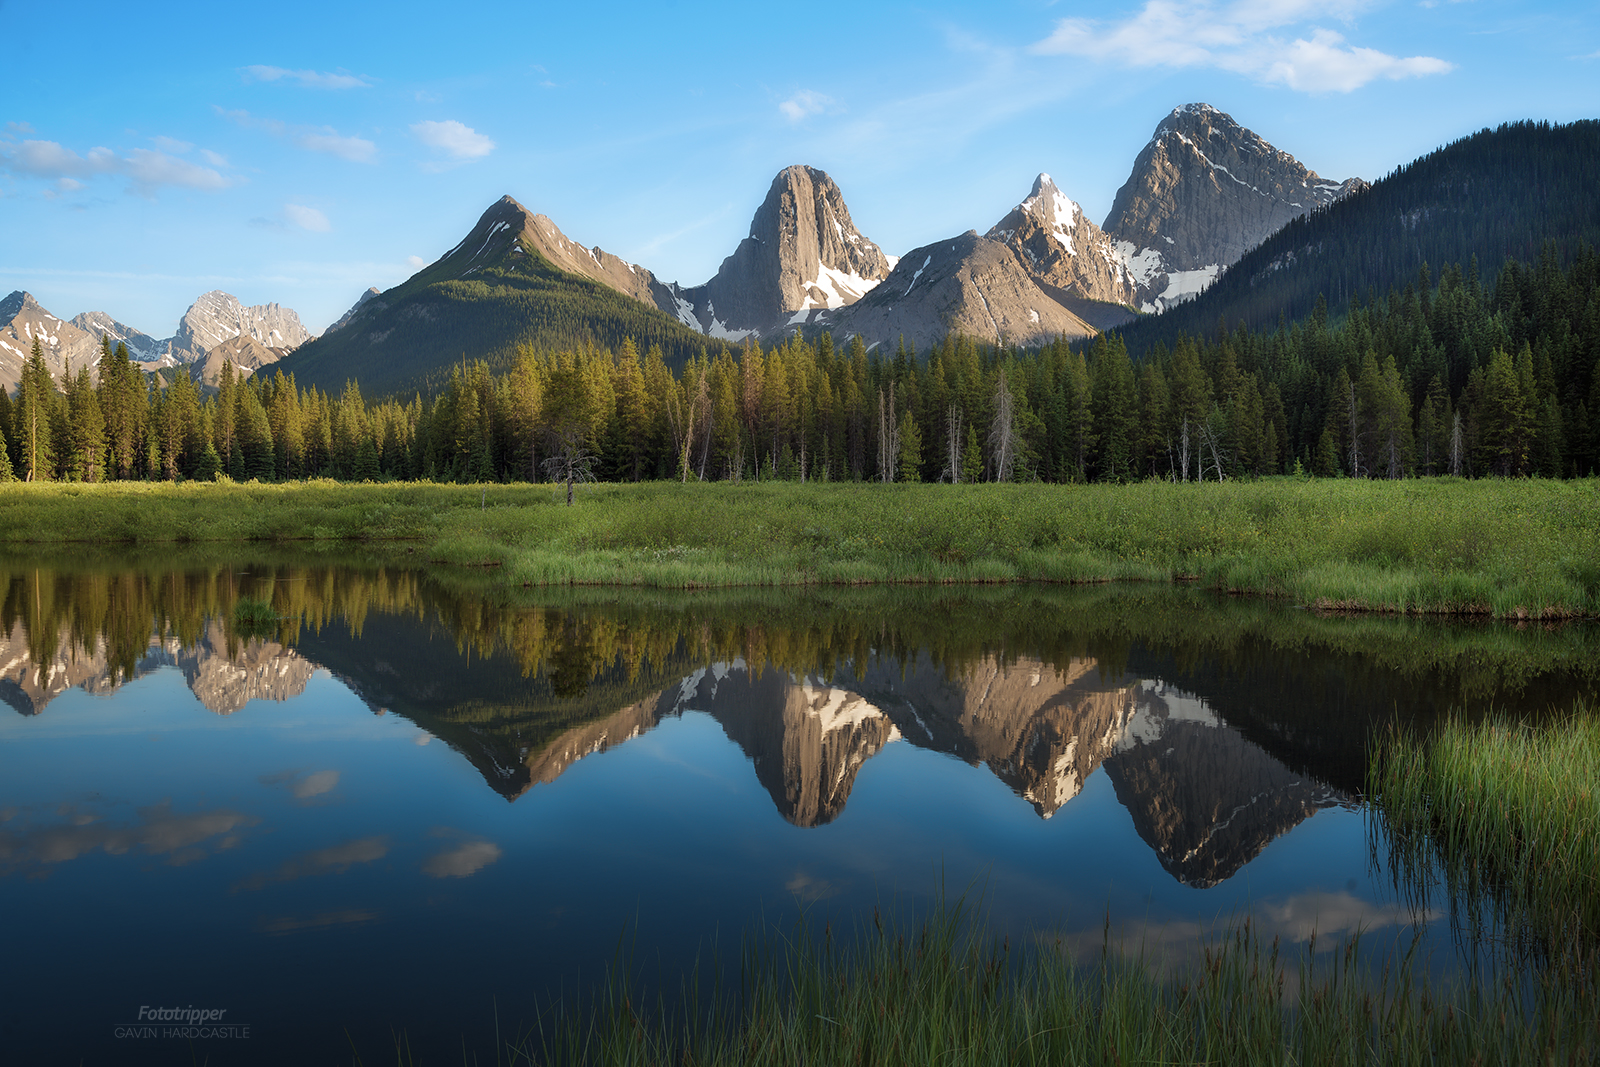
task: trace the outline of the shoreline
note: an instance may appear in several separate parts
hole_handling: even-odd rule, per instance
[[[554,487],[539,484],[451,485],[428,483],[50,483],[0,486],[0,551],[29,552],[67,546],[159,550],[263,543],[319,550],[351,546],[414,556],[423,567],[490,569],[507,588],[596,587],[673,589],[1144,583],[1197,586],[1228,595],[1284,600],[1323,612],[1560,622],[1600,618],[1600,481],[1414,479],[1386,482],[1277,478],[1251,482],[1079,486],[662,482],[591,485],[567,508]]]

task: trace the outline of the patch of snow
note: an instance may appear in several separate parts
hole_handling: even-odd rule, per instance
[[[1219,275],[1221,268],[1217,263],[1207,267],[1190,271],[1174,272],[1168,275],[1168,284],[1156,300],[1162,309],[1168,308],[1176,304],[1195,297],[1213,282]]]
[[[924,264],[914,272],[912,281],[903,295],[908,296],[910,292],[923,272],[928,267],[931,262],[931,253],[925,259]]]
[[[707,314],[710,319],[710,324],[703,332],[708,336],[719,339],[737,342],[757,333],[755,329],[737,330],[730,329],[715,316],[714,304],[708,300]]]
[[[819,263],[817,277],[809,282],[804,283],[806,294],[801,310],[819,308],[831,310],[843,307],[855,302],[878,285],[879,281],[843,271]],[[816,302],[810,293],[814,290],[823,293],[821,302]]]
[[[1152,248],[1137,251],[1131,241],[1117,241],[1115,248],[1118,257],[1125,267],[1129,275],[1136,284],[1142,286],[1148,285],[1153,278],[1164,271],[1164,259],[1159,251]]]
[[[673,296],[676,307],[676,315],[680,322],[699,332],[705,332],[694,314],[692,303],[679,296],[674,291]]]
[[[1030,307],[1028,311],[1031,323],[1038,324],[1040,321],[1040,317],[1037,311]],[[1037,684],[1037,674],[1036,677],[1034,684]]]
[[[901,257],[897,255],[887,255],[886,258],[891,271],[897,266]]]

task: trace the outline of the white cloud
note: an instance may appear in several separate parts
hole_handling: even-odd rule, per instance
[[[247,81],[275,82],[286,79],[305,87],[325,89],[346,89],[370,87],[370,82],[362,78],[345,73],[320,72],[311,70],[295,70],[265,65],[253,65],[242,68]]]
[[[1030,47],[1034,54],[1071,55],[1108,61],[1127,67],[1213,67],[1304,92],[1348,92],[1379,79],[1395,80],[1449,72],[1454,65],[1431,56],[1397,57],[1370,48],[1347,45],[1342,34],[1307,23],[1330,18],[1348,22],[1368,4],[1363,0],[1233,0],[1227,3],[1148,0],[1139,12],[1119,22],[1072,18],[1059,20],[1050,36]],[[1273,32],[1289,29],[1297,35],[1290,41]]]
[[[135,149],[124,157],[105,147],[92,148],[82,155],[53,141],[29,140],[13,146],[0,142],[0,168],[17,175],[55,180],[87,178],[104,175],[121,175],[130,179],[132,192],[147,196],[163,185],[209,191],[221,190],[235,184],[235,180],[225,176],[215,169],[197,165],[158,151]],[[66,189],[79,187],[63,185],[59,187]]]
[[[413,270],[418,270],[428,265],[428,261],[421,256],[411,255],[406,258],[406,265]],[[417,742],[424,745],[428,739],[425,734],[422,739]]]
[[[343,136],[331,127],[291,127],[279,120],[260,117],[243,110],[229,110],[213,107],[219,115],[246,129],[259,129],[279,137],[288,137],[296,146],[306,150],[330,154],[352,162],[372,162],[376,152],[376,145],[371,141],[355,136]]]
[[[201,157],[208,163],[215,167],[225,167],[229,165],[227,159],[220,154],[208,149],[202,149],[200,152]]]
[[[491,139],[456,120],[424,121],[409,126],[414,135],[425,144],[456,160],[469,160],[487,156],[497,146]]]
[[[359,137],[338,135],[336,131],[326,129],[301,133],[294,138],[294,143],[304,149],[334,155],[352,162],[371,162],[376,152],[376,145],[372,142]]]
[[[166,152],[179,155],[185,154],[194,148],[194,144],[164,136],[157,136],[149,139],[160,149]]]
[[[288,222],[302,229],[313,232],[328,232],[331,228],[331,224],[324,213],[314,208],[290,203],[284,205],[283,213]],[[336,781],[338,772],[332,772]]]
[[[791,122],[798,122],[810,115],[821,113],[829,108],[834,102],[829,96],[810,90],[801,90],[786,100],[779,103],[778,107],[781,113]]]
[[[425,873],[436,878],[454,877],[461,878],[468,877],[484,867],[498,861],[502,854],[502,848],[490,841],[470,841],[430,857],[423,867]]]

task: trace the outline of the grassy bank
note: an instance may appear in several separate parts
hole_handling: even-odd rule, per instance
[[[1398,881],[1427,893],[1431,868],[1442,870],[1452,912],[1476,937],[1488,933],[1515,947],[1592,970],[1600,958],[1600,803],[1600,715],[1582,705],[1565,718],[1536,725],[1499,719],[1474,723],[1450,721],[1424,739],[1399,731],[1381,743],[1369,765],[1369,793],[1375,800],[1379,828]]]
[[[1137,484],[1128,486],[688,484],[601,485],[584,492],[570,509],[547,486],[346,485],[328,482],[287,485],[10,485],[0,489],[0,539],[10,543],[408,540],[436,563],[498,565],[507,585],[613,584],[676,587],[842,583],[1040,581],[1194,581],[1218,590],[1283,597],[1323,608],[1544,618],[1600,616],[1600,482],[1409,480],[1395,482],[1274,480],[1218,485]]]
[[[1076,960],[1050,936],[1014,946],[988,938],[982,925],[957,906],[940,908],[922,924],[869,923],[842,944],[806,931],[765,941],[747,955],[739,998],[703,997],[692,987],[673,1005],[639,999],[615,981],[583,1020],[555,1013],[510,1046],[511,1062],[535,1064],[643,1064],[1168,1065],[1568,1064],[1593,1062],[1600,1025],[1600,1002],[1558,977],[1523,983],[1466,979],[1440,986],[1414,974],[1410,955],[1375,970],[1362,960],[1357,942],[1288,947],[1260,940],[1248,924],[1206,943],[1193,964],[1163,978],[1156,962],[1106,949],[1096,959]]]

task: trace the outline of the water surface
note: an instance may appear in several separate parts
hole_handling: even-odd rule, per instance
[[[1102,587],[671,595],[632,590],[536,596],[473,574],[430,578],[393,560],[175,557],[122,565],[13,559],[0,568],[0,728],[0,905],[6,918],[0,1042],[30,1062],[350,1062],[385,1062],[399,1033],[421,1062],[452,1062],[532,1023],[538,1005],[592,983],[622,950],[639,973],[672,982],[698,959],[736,967],[740,937],[761,927],[858,922],[876,906],[923,907],[941,888],[980,897],[998,934],[1055,930],[1089,953],[1107,936],[1181,962],[1204,929],[1245,916],[1290,942],[1366,929],[1370,945],[1423,933],[1438,969],[1452,966],[1442,917],[1409,907],[1371,854],[1359,798],[1369,737],[1394,725],[1425,731],[1452,707],[1550,710],[1594,690],[1592,630],[1320,616],[1283,604],[1233,601],[1183,589]],[[190,1040],[138,1029],[140,1008],[194,1006],[236,1028]]]

